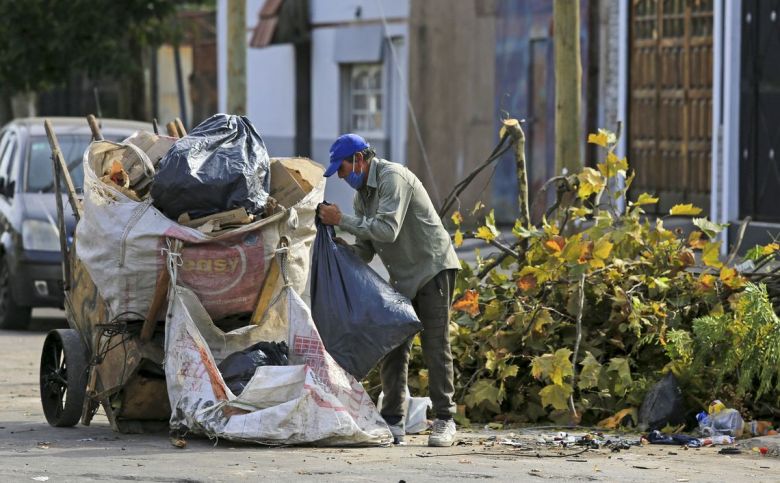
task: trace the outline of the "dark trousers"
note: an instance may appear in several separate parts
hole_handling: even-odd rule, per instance
[[[449,336],[450,307],[457,270],[443,270],[421,288],[412,302],[415,310],[424,327],[420,335],[424,361],[428,369],[429,381],[429,395],[432,401],[435,417],[449,419],[455,412],[453,374],[453,361],[450,347]],[[405,423],[404,403],[406,394],[409,361],[412,342],[411,338],[386,355],[382,361],[380,373],[384,396],[380,411],[387,424]]]

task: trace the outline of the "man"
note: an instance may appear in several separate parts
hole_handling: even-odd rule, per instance
[[[421,339],[424,359],[429,371],[429,392],[436,418],[428,442],[429,446],[452,446],[456,430],[452,417],[455,412],[452,357],[449,340],[449,314],[455,277],[460,265],[449,237],[426,191],[416,176],[404,166],[375,157],[375,152],[363,138],[354,134],[344,134],[336,140],[330,149],[330,164],[323,176],[329,177],[336,173],[357,191],[354,200],[354,216],[341,213],[337,205],[320,205],[319,216],[324,224],[335,225],[357,237],[352,249],[367,263],[377,254],[389,272],[391,285],[411,300],[415,310],[423,325]],[[407,387],[408,364],[412,342],[411,338],[383,358],[380,372],[384,397],[380,411],[393,434],[395,443],[402,444],[405,432],[405,416],[404,405]]]

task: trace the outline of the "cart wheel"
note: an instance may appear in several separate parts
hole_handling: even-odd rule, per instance
[[[57,427],[70,427],[78,423],[82,413],[84,400],[86,393],[88,360],[86,349],[78,333],[72,329],[57,329],[49,332],[45,340],[41,357],[40,378],[41,401],[45,416],[50,425]]]

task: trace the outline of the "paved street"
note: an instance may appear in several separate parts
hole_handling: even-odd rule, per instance
[[[186,449],[177,449],[170,444],[166,434],[127,435],[112,432],[104,415],[99,413],[90,427],[52,428],[46,423],[40,405],[37,380],[40,348],[47,330],[66,326],[59,311],[36,311],[36,317],[30,332],[0,332],[0,482],[31,481],[65,482],[70,481],[234,481],[241,478],[328,482],[332,481],[439,482],[458,480],[522,481],[534,477],[552,480],[647,481],[778,481],[780,472],[780,460],[751,454],[731,456],[719,455],[716,448],[692,450],[663,446],[636,447],[616,453],[604,449],[570,457],[576,450],[561,452],[534,446],[539,430],[519,433],[515,437],[529,445],[523,450],[492,444],[495,438],[509,437],[510,431],[499,432],[483,430],[459,433],[462,445],[444,449],[428,449],[424,436],[413,436],[407,446],[384,448],[271,448],[196,438],[189,439]],[[532,457],[538,450],[545,458]]]

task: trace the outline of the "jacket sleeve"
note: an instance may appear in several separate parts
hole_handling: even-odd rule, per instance
[[[377,189],[379,198],[376,215],[368,216],[356,210],[355,215],[343,215],[339,226],[346,231],[354,235],[359,239],[383,243],[391,243],[395,241],[403,224],[413,193],[412,187],[400,173],[390,173],[381,180]]]
[[[376,253],[370,241],[356,237],[355,242],[351,247],[354,252],[366,263],[370,263]],[[363,217],[364,210],[358,196],[355,196],[353,204],[354,213],[359,217]],[[341,229],[345,227],[340,224]],[[342,218],[348,215],[342,215]]]

